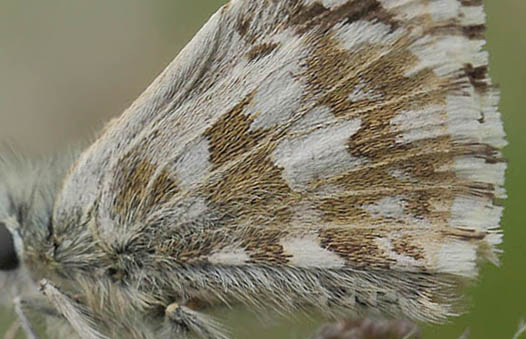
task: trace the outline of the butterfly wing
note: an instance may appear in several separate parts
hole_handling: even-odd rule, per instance
[[[351,270],[365,274],[364,280],[385,292],[393,281],[394,294],[401,280],[428,304],[426,311],[404,309],[412,317],[436,320],[449,313],[448,300],[434,300],[433,287],[446,287],[448,277],[475,277],[478,258],[492,258],[493,247],[500,242],[498,226],[502,210],[494,200],[503,197],[504,166],[499,149],[505,145],[503,128],[497,108],[498,94],[487,75],[488,55],[483,51],[485,15],[480,1],[441,0],[402,0],[232,1],[217,12],[175,60],[123,115],[111,122],[97,141],[81,156],[64,185],[55,213],[58,233],[67,233],[76,222],[89,224],[87,237],[96,237],[99,254],[140,253],[143,267],[159,262],[202,267],[268,267],[276,269]]]

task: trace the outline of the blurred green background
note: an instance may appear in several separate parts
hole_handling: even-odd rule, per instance
[[[170,61],[206,20],[225,1],[215,0],[184,1],[180,0],[94,0],[90,1],[70,0],[0,0],[0,141],[11,140],[23,151],[29,154],[38,154],[63,149],[65,145],[90,137],[111,117],[117,115],[125,109]],[[491,54],[491,76],[502,89],[501,110],[510,144],[504,152],[509,162],[506,184],[509,198],[505,203],[503,256],[501,267],[484,266],[479,283],[467,291],[471,307],[469,313],[442,326],[424,326],[424,338],[458,338],[469,328],[471,338],[511,338],[521,318],[526,317],[526,215],[521,209],[526,207],[526,111],[523,107],[526,99],[526,0],[499,0],[485,2],[488,16],[488,48]],[[262,329],[252,317],[241,311],[228,315],[237,338],[307,338],[317,327],[319,322],[303,319],[274,323],[270,321]],[[0,338],[12,322],[13,311],[3,309],[0,313]]]

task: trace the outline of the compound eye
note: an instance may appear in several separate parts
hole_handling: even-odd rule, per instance
[[[13,237],[11,233],[7,228],[4,223],[0,223],[0,270],[8,271],[17,269],[19,266],[19,262],[18,258],[16,254]]]

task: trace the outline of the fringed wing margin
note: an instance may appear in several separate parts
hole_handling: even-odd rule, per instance
[[[476,277],[478,259],[494,259],[495,246],[501,242],[499,225],[502,209],[495,201],[505,196],[503,185],[505,166],[499,150],[506,144],[497,105],[499,95],[488,76],[488,55],[483,49],[485,17],[480,0],[327,0],[253,1],[231,1],[218,12],[166,70],[122,117],[111,123],[99,140],[82,156],[65,185],[56,218],[69,217],[71,208],[94,205],[94,228],[103,248],[141,254],[142,265],[154,271],[161,265],[169,271],[188,264],[201,274],[202,290],[218,288],[207,293],[244,302],[262,303],[280,293],[270,294],[273,279],[284,278],[280,288],[293,294],[305,287],[304,300],[316,287],[329,304],[356,309],[361,307],[428,320],[440,320],[454,312],[451,290],[457,280]],[[232,277],[219,283],[206,274],[208,268],[229,270]],[[271,270],[262,275],[244,273],[259,268]],[[83,195],[74,194],[78,187],[86,187]]]

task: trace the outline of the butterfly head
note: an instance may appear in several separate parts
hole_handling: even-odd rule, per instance
[[[20,267],[20,263],[15,246],[15,242],[13,236],[4,223],[0,223],[0,270],[5,271],[10,271],[15,270]]]
[[[52,216],[54,201],[65,171],[61,161],[52,160],[48,161],[29,161],[13,155],[0,158],[0,287],[6,292],[2,298],[9,303],[14,297],[28,294],[37,293],[37,281],[46,275],[53,255],[53,227]]]

